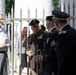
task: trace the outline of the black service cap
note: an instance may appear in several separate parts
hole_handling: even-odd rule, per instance
[[[70,15],[69,14],[58,10],[53,10],[52,13],[55,18],[55,19],[60,20],[67,20],[68,17],[69,19]]]
[[[39,26],[39,22],[40,24],[39,20],[35,19],[34,19],[28,24],[31,26]]]
[[[54,16],[46,16],[46,20],[52,21],[53,17]]]

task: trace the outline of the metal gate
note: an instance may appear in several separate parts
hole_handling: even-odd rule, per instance
[[[11,47],[7,49],[9,50],[8,51],[9,65],[9,74],[15,75],[14,74],[15,69],[16,71],[17,65],[17,60],[16,62],[17,58],[16,60],[17,54],[17,46],[16,48],[17,43],[18,35],[20,35],[20,40],[21,38],[21,33],[22,25],[22,21],[27,21],[28,23],[27,31],[28,29],[27,34],[27,38],[29,35],[29,21],[33,19],[34,18],[30,18],[30,10],[28,9],[27,13],[28,11],[28,18],[22,18],[22,9],[20,9],[20,18],[14,18],[14,11],[12,7],[11,14],[6,15],[5,22],[4,21],[6,32],[7,30],[8,35],[10,38],[11,43]],[[45,20],[44,15],[45,17],[45,12],[43,9],[42,13],[43,11],[43,18],[37,18],[37,8],[35,12],[36,12],[36,19],[39,19],[37,20],[42,21],[43,26],[45,24]],[[14,22],[17,21],[21,24],[20,25],[19,34],[18,34],[16,29],[18,25],[19,24]],[[21,44],[20,46],[20,51],[21,49]]]
[[[69,14],[70,14],[70,18],[68,20],[68,24],[69,22],[70,26],[76,29],[76,0],[61,0],[61,10]]]
[[[16,42],[18,41],[16,41],[18,37],[19,36],[17,35],[21,35],[22,21],[27,21],[28,23],[29,24],[29,21],[33,19],[34,18],[30,18],[30,10],[28,9],[27,13],[28,11],[28,18],[22,18],[22,9],[20,9],[20,18],[14,18],[14,11],[12,7],[11,14],[9,14],[6,16],[5,23],[5,27],[8,33],[9,38],[10,36],[11,46],[8,50],[9,64],[9,69],[11,66],[11,70],[8,72],[11,72],[12,75],[14,75],[14,70],[16,70],[15,66],[16,68],[16,50],[17,52],[16,47]],[[68,22],[71,26],[72,27],[76,29],[76,0],[61,0],[61,10],[67,13],[69,13],[71,17],[68,19]],[[43,9],[42,13],[43,11],[43,18],[37,18],[37,10],[37,8],[35,12],[36,12],[36,14],[35,14],[37,19],[40,21],[42,21],[42,22],[45,26],[45,16],[44,18],[45,14],[45,12]],[[19,24],[14,22],[17,21],[20,23],[20,30],[19,28],[20,32],[19,34],[18,34],[16,30],[14,29],[16,29],[18,25]],[[28,24],[27,30],[28,29],[29,32],[29,26]],[[30,34],[28,33],[27,32],[28,35],[27,36]]]

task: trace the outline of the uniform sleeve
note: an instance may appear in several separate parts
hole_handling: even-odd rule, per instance
[[[28,38],[27,41],[28,39],[27,44],[26,51],[29,51],[31,48],[31,50],[35,50],[35,47],[33,35],[31,33],[31,36],[30,34]]]
[[[48,53],[43,56],[43,61],[51,61],[49,62],[54,61],[57,59],[56,50],[54,48],[53,50],[49,50]]]
[[[27,37],[27,41],[26,50],[24,51],[29,51],[30,47],[30,43],[29,45],[30,41],[30,34],[28,38]]]

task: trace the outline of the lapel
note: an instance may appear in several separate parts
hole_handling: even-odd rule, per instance
[[[55,32],[56,28],[53,28],[47,35],[46,45],[48,43],[53,33]]]

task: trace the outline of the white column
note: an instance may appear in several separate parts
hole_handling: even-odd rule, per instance
[[[52,12],[51,12],[53,8],[53,4],[52,0],[44,0],[45,2],[43,3],[45,3],[44,7],[46,12],[45,13],[46,15],[44,16],[48,16],[52,14]]]
[[[3,14],[4,17],[5,14],[5,0],[0,0],[0,14]]]
[[[64,0],[61,0],[61,11],[64,11]]]

